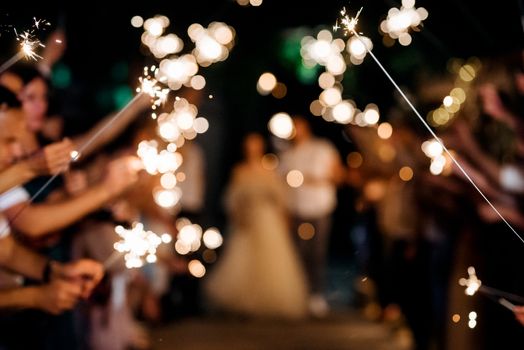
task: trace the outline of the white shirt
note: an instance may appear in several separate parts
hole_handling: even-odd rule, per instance
[[[30,198],[29,194],[24,188],[20,186],[16,186],[5,192],[0,195],[0,211],[5,211],[13,206],[18,204],[29,200]]]
[[[281,171],[285,178],[291,170],[297,170],[301,172],[304,178],[303,184],[297,188],[291,188],[291,198],[290,207],[293,213],[304,219],[314,219],[323,217],[331,213],[336,208],[336,187],[332,180],[334,165],[337,161],[338,153],[334,146],[326,140],[317,138],[313,138],[292,147],[283,153],[281,161]]]

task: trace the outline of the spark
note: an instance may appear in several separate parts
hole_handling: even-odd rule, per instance
[[[35,49],[39,47],[45,47],[30,31],[26,31],[21,34],[17,36],[17,40],[20,41],[21,52],[28,58],[36,60],[38,58],[42,58],[41,56],[35,53]]]
[[[137,268],[144,265],[144,261],[149,263],[157,261],[156,253],[157,249],[161,243],[171,241],[164,234],[160,236],[153,232],[148,230],[146,231],[143,224],[139,222],[135,222],[129,230],[120,225],[115,227],[115,232],[121,237],[120,241],[114,244],[115,253],[103,264],[106,268],[115,260],[114,256],[119,256],[124,253],[125,264],[127,268]]]
[[[341,15],[340,24],[341,24],[345,34],[346,35],[349,33],[355,32],[355,28],[358,23],[359,17],[363,7],[360,8],[355,17],[350,17],[347,13],[345,6],[341,11]],[[341,28],[338,24],[338,20],[333,28],[335,32],[336,31],[340,28]]]
[[[24,57],[24,56],[29,59],[33,59],[42,58],[41,56],[35,53],[35,49],[39,47],[45,47],[40,41],[33,36],[30,32],[27,31],[17,36],[17,41],[21,41],[20,44],[20,51],[5,62],[0,66],[0,74],[7,70],[14,64]]]
[[[46,26],[50,26],[50,22],[44,19],[41,19],[37,20],[36,17],[33,17],[34,22],[33,26],[37,29],[41,29],[39,27],[41,24]]]
[[[360,9],[355,17],[350,18],[347,14],[345,8],[341,12],[342,18],[341,22],[346,34],[351,33],[362,42],[366,50],[378,66],[390,81],[420,121],[433,137],[442,147],[445,153],[449,156],[451,160],[474,188],[479,193],[483,199],[491,208],[518,239],[524,244],[524,238],[519,234],[481,190],[462,166],[456,159],[450,151],[438,137],[425,120],[393,78],[375,55],[366,45],[362,37],[356,32],[355,27],[358,22],[358,18],[363,8]]]
[[[479,290],[482,284],[482,282],[478,279],[476,275],[475,268],[471,266],[469,266],[467,272],[468,270],[468,278],[461,278],[459,281],[459,285],[466,287],[465,292],[467,295],[472,296]]]
[[[159,84],[162,79],[159,80],[154,77],[158,73],[158,68],[154,66],[149,67],[145,66],[143,76],[139,78],[140,86],[135,90],[139,93],[143,92],[149,95],[152,99],[152,109],[154,110],[158,107],[162,105],[166,100],[170,90],[169,88],[162,88]]]
[[[520,296],[502,291],[482,284],[476,275],[474,267],[470,266],[467,271],[468,271],[468,278],[461,278],[459,281],[459,285],[466,287],[465,292],[466,295],[472,296],[479,292],[496,302],[507,309],[513,311],[515,307],[515,304],[509,300],[522,304],[524,302],[524,298]]]

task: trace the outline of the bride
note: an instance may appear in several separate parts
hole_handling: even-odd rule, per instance
[[[265,149],[264,139],[258,134],[249,134],[244,141],[245,159],[235,167],[226,194],[226,205],[231,231],[223,254],[206,282],[205,291],[212,306],[221,310],[247,315],[267,317],[297,318],[305,316],[307,311],[307,289],[305,276],[296,251],[291,240],[286,213],[285,194],[286,190],[275,172],[266,169],[261,165]]]

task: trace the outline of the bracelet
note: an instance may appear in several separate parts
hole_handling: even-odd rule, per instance
[[[50,280],[52,269],[52,260],[50,259],[48,260],[47,260],[44,268],[43,273],[42,279],[44,283],[48,283]]]

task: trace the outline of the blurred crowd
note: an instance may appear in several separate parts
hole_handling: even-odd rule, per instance
[[[411,332],[415,349],[498,348],[524,342],[523,311],[517,306],[512,314],[492,300],[468,297],[457,281],[474,265],[482,282],[510,293],[524,295],[524,280],[518,272],[522,262],[524,215],[522,210],[524,187],[524,122],[522,118],[524,79],[522,56],[482,61],[463,96],[447,96],[461,108],[447,113],[447,121],[437,128],[438,135],[460,167],[420,125],[409,110],[397,107],[383,116],[389,122],[372,126],[346,126],[344,131],[355,149],[345,157],[330,140],[316,136],[307,116],[293,116],[294,133],[291,141],[277,144],[260,132],[246,134],[242,144],[243,157],[233,168],[222,199],[226,218],[224,247],[201,282],[189,272],[188,257],[177,252],[173,243],[160,246],[156,262],[137,269],[126,268],[123,258],[108,264],[118,238],[114,226],[130,227],[139,221],[152,231],[177,236],[180,230],[177,219],[184,218],[197,223],[205,216],[206,158],[197,142],[187,141],[179,148],[184,157],[179,180],[183,195],[177,208],[165,209],[156,204],[151,195],[161,179],[143,171],[136,153],[139,142],[156,138],[155,126],[149,117],[141,118],[152,104],[148,95],[139,97],[115,119],[112,113],[81,134],[64,135],[64,123],[60,115],[49,115],[50,73],[66,47],[63,33],[57,32],[51,35],[41,59],[34,65],[16,64],[0,76],[0,349],[150,349],[147,327],[203,311],[250,316],[295,319],[326,316],[332,311],[329,298],[329,246],[334,234],[348,234],[358,255],[350,251],[357,273],[355,284],[346,286],[360,295],[355,303],[370,319],[404,322]],[[440,76],[421,79],[415,98],[419,107],[435,105],[454,88],[454,79]],[[341,188],[353,188],[351,232],[336,232],[332,223]],[[471,310],[480,315],[473,331],[463,319]],[[180,91],[193,103],[198,103],[191,92]],[[125,142],[112,142],[125,133]]]

